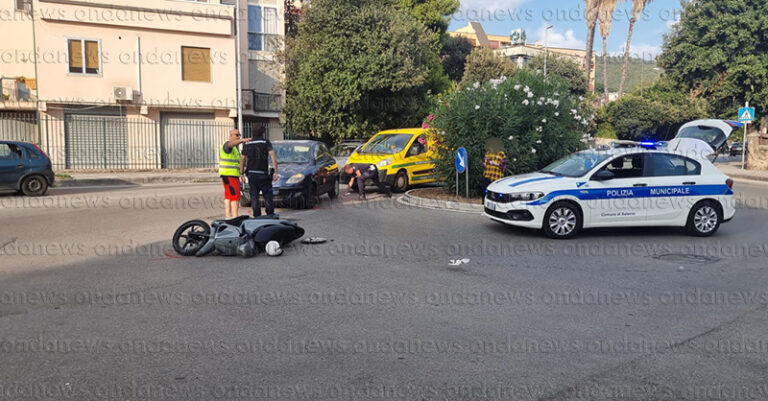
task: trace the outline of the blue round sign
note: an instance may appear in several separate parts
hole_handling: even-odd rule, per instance
[[[467,165],[467,152],[465,148],[462,147],[458,149],[456,156],[455,162],[456,168],[459,173],[463,173],[466,171]]]

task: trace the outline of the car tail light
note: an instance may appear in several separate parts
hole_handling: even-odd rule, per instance
[[[730,178],[729,177],[726,181],[726,185],[727,185],[729,189],[733,190],[734,181]]]
[[[46,152],[41,149],[37,144],[33,144],[34,147],[44,156],[49,159],[50,159]]]

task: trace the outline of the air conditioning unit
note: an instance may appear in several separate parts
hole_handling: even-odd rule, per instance
[[[118,101],[133,101],[133,89],[129,87],[113,87],[113,93],[114,99]]]

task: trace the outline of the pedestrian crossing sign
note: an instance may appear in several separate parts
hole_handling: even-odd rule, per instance
[[[755,119],[755,108],[747,107],[743,107],[739,109],[739,122],[746,123],[750,123],[754,121]]]

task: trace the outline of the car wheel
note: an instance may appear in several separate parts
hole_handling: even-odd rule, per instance
[[[338,178],[336,178],[331,190],[327,193],[332,200],[337,198],[340,192],[340,183]]]
[[[544,215],[543,228],[544,233],[549,237],[555,239],[569,239],[574,237],[581,231],[583,222],[581,213],[576,206],[568,202],[557,202],[550,207]]]
[[[47,191],[48,187],[48,181],[43,177],[38,175],[34,175],[26,178],[22,181],[21,186],[21,191],[24,195],[29,196],[40,196],[44,195]]]
[[[317,186],[313,183],[307,190],[304,197],[303,204],[303,209],[313,209],[317,202]]]
[[[705,237],[713,235],[719,228],[722,222],[723,218],[722,214],[716,204],[710,201],[697,203],[690,211],[686,228],[688,232],[692,235],[700,237]]]
[[[393,192],[400,193],[404,192],[407,190],[409,183],[407,172],[404,170],[400,170],[402,171],[398,172],[394,180],[393,186],[392,188]]]
[[[202,249],[209,240],[210,232],[210,227],[206,222],[199,220],[192,220],[181,225],[174,234],[172,244],[174,249],[179,255],[186,256],[192,256]]]

